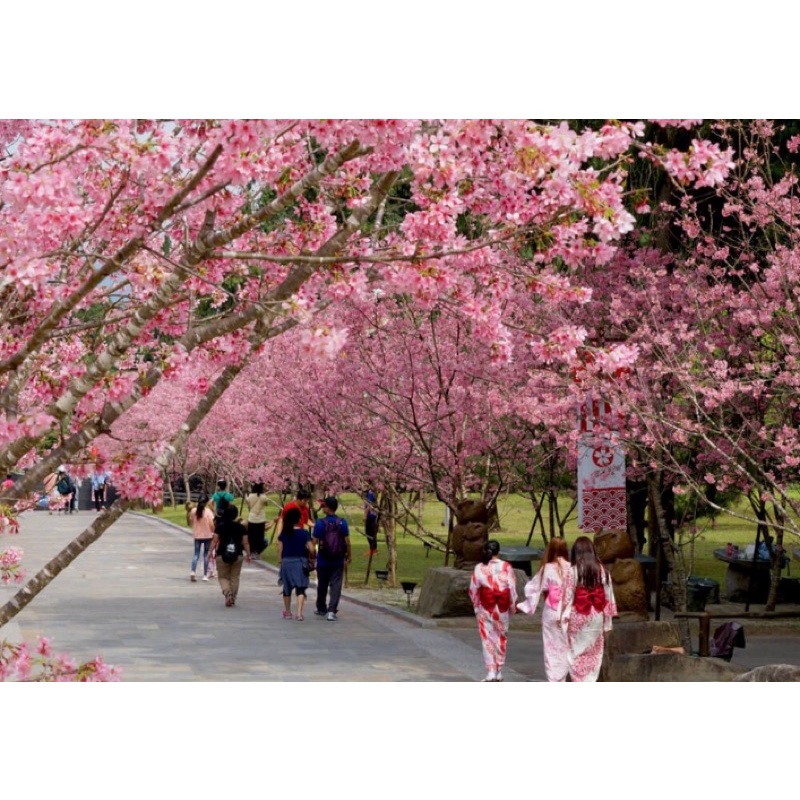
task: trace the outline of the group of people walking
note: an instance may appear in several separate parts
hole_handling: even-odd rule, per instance
[[[338,501],[335,496],[327,496],[319,501],[321,513],[309,532],[308,492],[300,491],[294,501],[284,506],[279,524],[278,545],[278,560],[284,603],[283,618],[292,619],[291,606],[292,592],[296,597],[296,611],[294,619],[302,621],[304,617],[304,603],[312,572],[317,572],[317,593],[314,613],[331,621],[337,621],[345,566],[351,563],[351,548],[349,528],[346,520],[337,515]]]
[[[524,599],[518,603],[516,576],[511,564],[500,558],[500,544],[494,539],[485,542],[483,561],[474,567],[468,592],[477,618],[486,672],[485,682],[503,681],[510,617],[517,611],[533,615],[541,602],[545,673],[549,681],[597,681],[603,658],[604,634],[611,629],[617,610],[610,574],[602,564],[590,537],[579,536],[569,553],[565,539],[554,537],[548,544],[539,570],[524,586]],[[336,622],[345,568],[352,558],[348,521],[337,515],[338,501],[333,495],[319,499],[320,513],[312,525],[309,491],[299,490],[293,500],[285,504],[274,522],[284,619],[303,621],[311,573],[317,572],[317,592],[314,614]],[[220,480],[212,497],[204,497],[186,514],[195,540],[190,579],[196,581],[201,552],[203,557],[203,581],[216,576],[228,608],[236,603],[243,564],[266,549],[266,512],[268,501],[262,483],[255,483],[244,500],[247,506],[246,527],[241,521],[225,480]]]
[[[44,480],[44,492],[40,500],[51,514],[54,512],[77,513],[78,485],[70,474],[66,465],[61,465],[56,472],[48,474]],[[90,476],[92,492],[92,503],[98,513],[105,507],[107,487],[110,483],[110,474],[98,463]]]
[[[597,681],[602,663],[605,632],[609,631],[617,611],[610,574],[602,564],[590,537],[579,536],[569,554],[565,539],[553,538],[548,544],[539,570],[524,587],[525,599],[518,603],[516,580],[513,568],[499,557],[500,545],[495,539],[485,543],[483,563],[476,565],[470,583],[469,594],[477,617],[487,675],[483,681],[502,681],[510,618],[517,610],[533,615],[543,598],[542,625],[545,670],[548,681]]]
[[[300,489],[294,499],[284,506],[275,521],[279,571],[279,584],[282,588],[284,619],[303,620],[306,595],[312,572],[317,571],[317,593],[315,614],[336,622],[345,566],[351,562],[351,548],[347,521],[337,515],[338,501],[333,495],[319,500],[321,514],[312,527],[309,507],[310,493]],[[227,606],[235,606],[243,564],[266,549],[266,517],[267,497],[262,483],[255,483],[245,499],[248,510],[246,527],[238,519],[239,515],[225,481],[220,479],[211,498],[204,497],[187,512],[187,521],[192,528],[194,547],[190,577],[193,582],[197,580],[197,568],[202,550],[203,556],[203,580],[209,580],[215,571]],[[293,593],[296,599],[296,608],[293,616],[291,607]]]

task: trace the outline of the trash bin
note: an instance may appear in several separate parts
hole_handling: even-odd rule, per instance
[[[712,588],[704,579],[696,579],[692,582],[691,578],[687,583],[687,611],[694,612],[700,612],[704,611],[709,594]]]
[[[720,604],[720,587],[719,582],[713,579],[689,575],[688,580],[688,585],[697,585],[705,587],[708,591],[705,602],[712,604]]]

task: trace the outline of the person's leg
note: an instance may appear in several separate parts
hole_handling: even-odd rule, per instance
[[[305,600],[305,588],[299,588],[296,590],[297,596],[297,619],[302,620],[303,618],[303,612]]]
[[[291,619],[291,602],[292,584],[290,578],[290,572],[288,568],[288,562],[283,562],[279,572],[281,579],[284,606],[283,615],[284,619]]]
[[[499,619],[495,620],[496,640],[497,644],[495,652],[495,662],[496,680],[503,681],[502,671],[506,657],[509,618],[509,614],[502,614]]]
[[[331,573],[331,568],[328,566],[318,566],[317,571],[317,587],[316,610],[319,614],[324,614],[328,611],[327,600],[327,596]]]
[[[191,576],[194,580],[196,573],[196,569],[200,554],[201,546],[201,540],[197,539],[194,539],[194,551],[192,560],[191,565]]]
[[[232,565],[226,564],[221,557],[216,557],[216,565],[219,583],[222,592],[226,599],[226,605],[229,605],[228,600],[230,597],[231,582],[230,584],[230,569]]]
[[[199,541],[201,541],[203,545],[203,556],[204,574],[204,578],[208,579],[209,567],[209,552],[210,546],[212,539],[204,539]]]
[[[233,599],[235,601],[238,594],[241,573],[245,557],[241,556],[231,566],[230,577],[231,587],[230,591]]]
[[[327,608],[329,612],[337,613],[342,588],[344,565],[341,565],[332,569],[330,580],[330,601]]]
[[[494,653],[494,648],[491,639],[491,619],[489,614],[485,611],[481,609],[477,614],[477,620],[481,642],[482,652],[484,662],[487,673],[486,677],[483,681],[495,681],[496,677]]]

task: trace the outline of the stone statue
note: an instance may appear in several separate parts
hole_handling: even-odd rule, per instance
[[[452,538],[452,548],[454,556],[454,568],[462,570],[473,570],[476,564],[482,560],[484,545],[488,539],[488,510],[484,502],[473,500],[463,500],[456,506],[456,514],[457,524],[453,527]]]
[[[618,610],[632,612],[647,619],[647,595],[642,568],[634,558],[635,552],[633,543],[626,531],[603,531],[595,534],[594,539],[595,548],[602,563],[608,567],[612,579]]]

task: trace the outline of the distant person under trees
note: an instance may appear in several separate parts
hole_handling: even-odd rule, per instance
[[[367,556],[378,554],[377,543],[379,516],[377,508],[377,502],[374,490],[370,486],[365,494],[365,503],[364,507],[365,521],[365,533],[368,543],[368,549]]]
[[[217,489],[212,496],[209,504],[217,517],[219,517],[222,509],[220,507],[220,502],[223,498],[228,504],[233,504],[235,499],[233,494],[227,491],[227,482],[224,478],[217,481]]]

